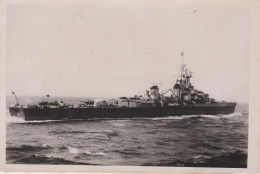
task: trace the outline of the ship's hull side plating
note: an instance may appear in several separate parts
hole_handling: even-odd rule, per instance
[[[45,108],[41,109],[37,108],[16,108],[10,107],[9,109],[12,116],[20,117],[26,120],[67,120],[80,119],[103,118],[122,118],[145,117],[158,117],[171,116],[194,115],[202,114],[205,115],[211,115],[226,114],[233,113],[235,109],[236,103],[218,103],[214,104],[208,104],[180,106],[151,107],[137,107],[129,108],[131,107],[113,108]]]

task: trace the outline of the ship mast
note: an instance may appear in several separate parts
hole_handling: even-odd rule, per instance
[[[186,64],[184,62],[184,53],[183,52],[179,53],[181,54],[182,61],[181,68],[181,80],[184,80],[185,82],[185,68]]]
[[[184,53],[182,52],[180,53],[182,58],[181,69],[181,80],[183,77],[184,65],[183,66],[184,57]]]
[[[181,66],[181,71],[180,86],[181,84],[182,88],[186,88],[190,87],[190,78],[192,77],[192,73],[187,67],[186,69],[186,64],[184,62],[184,54],[183,52],[179,53],[181,54],[182,61]]]
[[[179,53],[181,54],[182,61],[181,66],[181,75],[180,82],[181,88],[185,88],[186,84],[186,79],[185,68],[186,64],[184,62],[184,53],[183,52]]]

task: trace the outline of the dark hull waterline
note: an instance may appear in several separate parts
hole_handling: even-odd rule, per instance
[[[226,114],[233,113],[235,109],[236,103],[217,103],[215,104],[202,104],[194,106],[195,105],[179,106],[153,107],[119,108],[46,108],[42,109],[38,108],[20,108],[10,107],[9,110],[11,116],[19,117],[25,120],[66,120],[81,119],[104,118],[123,118],[146,117],[158,117],[171,116],[194,115],[202,114],[205,115],[211,115]]]

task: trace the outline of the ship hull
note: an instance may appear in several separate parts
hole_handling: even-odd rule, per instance
[[[42,109],[38,108],[18,108],[10,107],[9,109],[11,116],[19,117],[25,120],[66,120],[81,119],[104,118],[122,118],[145,117],[158,117],[171,116],[194,115],[203,114],[207,115],[211,115],[226,114],[233,113],[235,109],[236,103],[218,103],[216,104],[202,104],[194,106],[189,105],[187,106],[174,106],[156,107],[152,107],[120,108],[46,108]]]
[[[26,120],[25,117],[24,113],[24,109],[22,108],[13,107],[9,107],[9,111],[11,116],[13,116],[21,118],[25,120]]]

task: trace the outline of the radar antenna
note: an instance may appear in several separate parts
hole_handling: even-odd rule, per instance
[[[159,87],[158,88],[160,89],[162,84],[164,83],[150,83],[153,85],[158,85]]]

